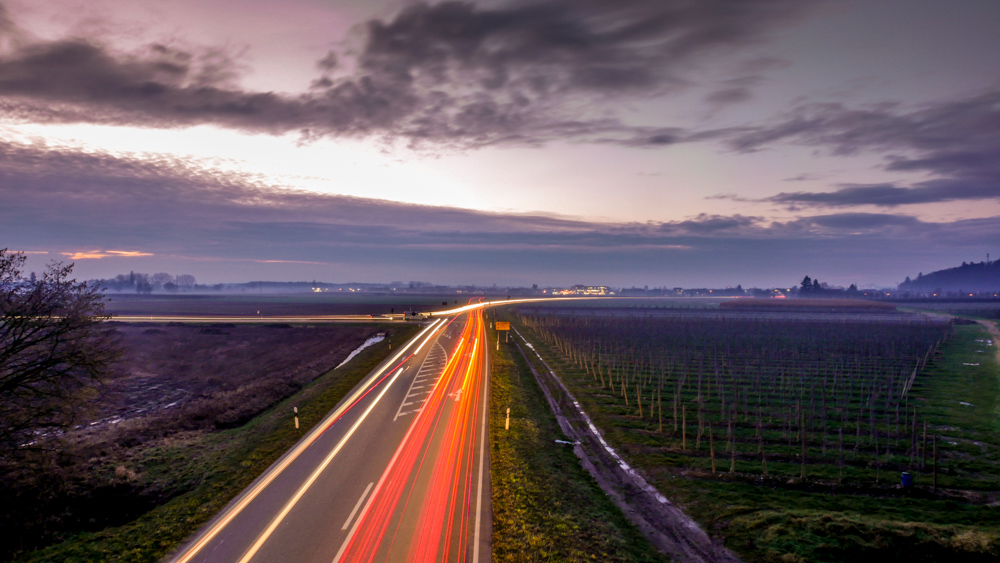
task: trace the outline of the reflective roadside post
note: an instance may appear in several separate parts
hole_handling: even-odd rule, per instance
[[[497,331],[505,331],[505,342],[509,342],[510,322],[497,321],[495,324]],[[499,338],[498,340],[498,346],[499,344]]]

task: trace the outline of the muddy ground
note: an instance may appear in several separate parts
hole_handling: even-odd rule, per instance
[[[180,324],[134,325],[121,323],[115,328],[122,338],[125,355],[114,376],[99,387],[100,395],[90,411],[90,419],[78,431],[94,436],[109,432],[107,426],[156,427],[156,434],[163,435],[174,431],[238,426],[272,404],[294,392],[319,375],[334,367],[366,339],[384,331],[376,325],[330,325],[308,326],[272,325],[184,325]],[[145,419],[145,425],[134,424],[137,418]]]

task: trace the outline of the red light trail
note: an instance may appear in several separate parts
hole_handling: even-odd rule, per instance
[[[486,376],[483,315],[480,309],[469,312],[470,317],[439,379],[396,450],[335,560],[345,562],[392,561],[465,561],[471,559],[477,542],[470,532],[477,489],[475,477],[476,423],[486,405],[480,400]]]

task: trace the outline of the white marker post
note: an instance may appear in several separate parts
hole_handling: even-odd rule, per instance
[[[506,410],[506,415],[505,430],[509,430],[510,409],[509,406]]]
[[[297,407],[293,407],[294,418],[295,428],[298,429],[300,428],[299,419],[297,415]]]

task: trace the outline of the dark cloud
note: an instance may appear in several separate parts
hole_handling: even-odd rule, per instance
[[[709,94],[705,97],[706,101],[713,104],[722,105],[726,105],[738,103],[752,99],[752,94],[750,89],[745,87],[735,87],[715,91]]]
[[[935,203],[960,200],[1000,199],[1000,180],[978,182],[956,178],[920,182],[908,187],[900,187],[894,184],[848,185],[831,192],[784,192],[763,200],[768,202],[825,206],[835,207],[842,206],[873,205],[887,207],[912,204]]]
[[[92,39],[76,38],[22,45],[0,57],[0,99],[7,114],[39,120],[117,123],[161,127],[207,123],[269,133],[302,131],[305,136],[373,136],[417,144],[428,143],[470,146],[498,143],[536,143],[555,138],[631,142],[644,137],[653,145],[664,144],[665,136],[623,125],[615,119],[588,117],[587,104],[610,96],[651,96],[686,87],[689,70],[704,60],[762,40],[766,32],[809,9],[796,0],[632,0],[613,2],[594,0],[543,0],[485,7],[468,2],[414,3],[389,20],[372,20],[363,26],[363,41],[349,72],[333,52],[318,61],[321,72],[305,93],[296,96],[244,91],[236,86],[239,67],[221,51],[179,50],[156,44],[141,53],[118,53]],[[729,103],[748,95],[745,86],[732,86],[714,96]]]
[[[773,224],[759,217],[704,215],[667,223],[602,223],[534,214],[507,214],[408,204],[283,189],[250,175],[216,174],[198,162],[144,154],[142,159],[0,142],[0,246],[57,253],[91,252],[98,249],[149,254],[156,264],[179,260],[200,279],[233,279],[232,262],[283,264],[244,275],[285,279],[307,279],[321,275],[293,264],[335,264],[325,279],[387,279],[412,275],[449,283],[490,282],[544,283],[681,284],[730,283],[765,284],[801,279],[803,267],[826,280],[839,268],[866,268],[870,276],[890,276],[886,282],[912,274],[913,260],[937,257],[941,260],[994,243],[1000,218],[930,224],[906,215],[850,213],[808,216]],[[91,275],[109,275],[119,272],[102,270]]]
[[[784,178],[783,181],[788,182],[792,182],[811,181],[819,179],[816,175],[803,173],[792,177]]]
[[[893,183],[869,185],[842,185],[835,191],[823,193],[807,192],[782,193],[765,200],[780,203],[831,206],[875,205],[888,207],[908,204],[931,203],[959,200],[1000,199],[1000,91],[993,91],[962,99],[936,104],[916,110],[904,111],[891,103],[865,109],[850,109],[840,104],[823,104],[800,108],[776,124],[737,133],[728,141],[733,148],[746,152],[756,151],[781,141],[801,143],[830,148],[834,154],[849,155],[865,151],[879,151],[887,156],[886,170],[908,172],[918,171],[931,174],[935,178],[905,186]]]
[[[798,221],[805,224],[851,232],[863,230],[883,229],[889,227],[919,227],[926,224],[911,216],[891,214],[863,213],[841,213],[808,217]]]
[[[750,217],[739,215],[729,216],[711,215],[702,213],[692,219],[683,221],[664,223],[661,228],[666,231],[677,232],[683,232],[700,235],[709,235],[724,232],[737,232],[744,231],[748,228],[759,226],[764,220],[759,217]]]
[[[763,77],[756,74],[730,78],[724,82],[721,88],[709,93],[705,97],[705,101],[716,106],[725,106],[745,102],[753,98],[752,88],[763,81]],[[755,63],[747,63],[747,65],[755,68],[762,65]]]

